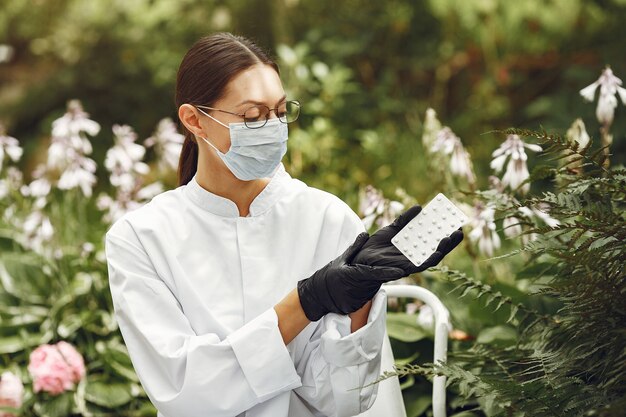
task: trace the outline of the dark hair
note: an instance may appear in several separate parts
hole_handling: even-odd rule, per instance
[[[228,83],[236,75],[254,65],[260,63],[270,65],[279,73],[278,65],[259,47],[247,38],[229,33],[216,33],[209,36],[200,38],[189,50],[185,55],[178,69],[176,85],[175,102],[177,110],[184,103],[210,106],[224,95]],[[197,171],[198,155],[198,146],[194,136],[181,122],[180,125],[185,137],[178,165],[178,186],[188,183]]]

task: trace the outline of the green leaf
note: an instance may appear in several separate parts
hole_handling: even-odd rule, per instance
[[[40,342],[41,335],[37,334],[38,335],[29,335],[25,337],[17,336],[4,336],[0,338],[0,354],[13,353],[19,352],[26,349],[26,348],[38,345]]]
[[[72,407],[74,402],[72,392],[66,392],[56,396],[49,396],[51,399],[42,400],[35,403],[34,408],[37,414],[42,417],[65,417],[71,414]]]
[[[75,276],[72,282],[71,287],[71,291],[76,295],[83,295],[88,293],[91,289],[93,281],[92,275],[82,272],[78,272]]]
[[[416,342],[428,336],[427,332],[417,324],[416,317],[415,315],[411,315],[404,313],[399,313],[389,312],[387,315],[387,329],[389,337],[405,342]]]
[[[515,329],[510,326],[500,325],[498,326],[488,327],[482,330],[479,334],[477,338],[477,342],[483,344],[510,345],[516,342],[517,337],[517,333]]]
[[[76,314],[70,314],[63,318],[63,319],[58,326],[57,331],[62,338],[66,338],[72,334],[82,326],[82,321],[80,316]]]
[[[104,407],[113,408],[121,406],[131,401],[132,399],[131,388],[129,384],[117,383],[108,383],[97,381],[92,382],[88,382],[85,391],[85,400]]]
[[[550,270],[554,270],[555,267],[554,262],[536,262],[538,263],[533,263],[525,267],[516,273],[516,279],[537,279],[545,275],[550,273]]]
[[[414,354],[407,358],[394,358],[394,362],[396,366],[403,366],[413,362],[416,359],[420,356],[420,352],[418,351],[414,353]]]
[[[418,417],[424,414],[432,404],[432,397],[429,395],[420,395],[415,398],[408,401],[405,403],[406,409],[407,417]]]
[[[400,389],[403,390],[404,390],[414,385],[415,383],[415,379],[414,375],[408,375],[403,382],[400,383]]]

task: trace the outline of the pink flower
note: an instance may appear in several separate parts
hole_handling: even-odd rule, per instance
[[[18,376],[8,371],[4,371],[0,377],[0,407],[9,407],[18,408],[22,406],[24,388],[21,380]],[[7,412],[0,411],[0,417],[15,417],[15,414]]]
[[[80,381],[85,375],[85,370],[84,361],[82,357],[71,344],[62,341],[54,345],[45,344],[38,347],[30,354],[30,361],[28,369],[33,378],[34,388],[34,392],[45,391],[53,395],[57,395],[63,392],[74,388],[74,384]]]

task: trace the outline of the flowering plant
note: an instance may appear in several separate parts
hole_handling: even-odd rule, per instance
[[[580,92],[588,100],[597,87],[601,88],[597,114],[601,127],[601,144],[597,150],[581,119],[577,119],[564,136],[523,129],[508,129],[501,132],[505,137],[501,146],[493,152],[490,167],[499,175],[507,164],[503,177],[490,176],[487,190],[474,190],[473,175],[465,157],[453,157],[453,152],[464,155],[460,139],[437,120],[435,112],[430,109],[426,113],[423,144],[435,154],[433,170],[449,163],[447,175],[460,177],[463,182],[447,181],[448,192],[471,217],[465,247],[473,264],[473,276],[450,266],[463,260],[453,256],[433,271],[414,278],[439,295],[451,311],[453,326],[462,331],[461,338],[451,332],[452,346],[446,363],[419,363],[415,359],[422,356],[423,351],[399,362],[395,372],[384,375],[381,379],[394,375],[409,379],[414,386],[417,376],[445,375],[453,394],[448,406],[459,411],[475,405],[488,416],[621,415],[626,406],[626,365],[622,359],[626,343],[623,324],[626,320],[623,298],[626,288],[624,270],[626,227],[626,169],[620,166],[609,169],[610,141],[606,140],[616,104],[615,94],[626,95],[619,80],[607,68],[597,82]],[[455,294],[476,296],[474,300],[465,299],[472,316],[492,315],[477,328],[464,307],[460,307]],[[410,314],[421,311],[411,326],[417,329],[429,325],[419,307],[408,304],[406,312]],[[549,161],[528,171],[526,149]],[[554,190],[533,193],[533,181],[553,180]],[[390,330],[390,336],[407,342]],[[456,184],[470,188],[462,191]],[[475,304],[486,300],[485,306]],[[492,327],[483,326],[491,320]]]
[[[173,170],[182,146],[182,138],[169,118],[160,121],[153,135],[141,144],[137,143],[137,135],[130,126],[114,125],[112,131],[114,145],[107,153],[102,165],[108,174],[108,184],[98,184],[98,164],[92,157],[91,137],[101,133],[101,126],[89,117],[78,100],[68,102],[66,113],[53,122],[46,158],[35,167],[28,181],[17,165],[24,153],[18,141],[0,130],[0,271],[0,322],[0,368],[15,369],[15,373],[5,372],[0,383],[0,407],[7,406],[7,414],[17,408],[16,415],[64,416],[79,413],[86,416],[115,411],[116,415],[154,415],[154,409],[145,394],[134,371],[113,314],[102,240],[108,226],[125,213],[139,207],[164,189],[162,179],[175,176]],[[145,160],[146,148],[154,148],[154,160]]]

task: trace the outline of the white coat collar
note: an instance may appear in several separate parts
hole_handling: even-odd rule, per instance
[[[213,193],[203,188],[197,181],[197,172],[184,188],[184,193],[200,208],[222,217],[239,217],[239,211],[235,203],[231,200]],[[284,170],[284,166],[281,162],[279,167],[263,190],[255,197],[250,206],[250,212],[248,217],[258,216],[268,210],[282,195],[287,182],[292,177]]]

